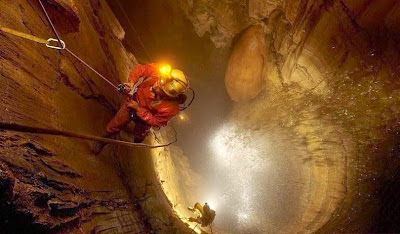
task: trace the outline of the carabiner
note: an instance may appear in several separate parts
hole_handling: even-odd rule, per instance
[[[62,50],[66,48],[66,45],[64,41],[62,40],[60,40],[62,45],[62,47],[58,46],[53,46],[49,44],[52,42],[59,42],[58,40],[53,38],[50,38],[47,40],[46,47],[59,50]]]

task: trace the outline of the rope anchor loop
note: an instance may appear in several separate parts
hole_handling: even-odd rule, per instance
[[[47,40],[46,47],[53,49],[62,50],[64,50],[66,47],[66,45],[64,41],[62,40],[60,40],[62,46],[61,47],[59,46],[55,46],[50,44],[53,42],[59,42],[59,40],[58,39],[50,38]]]

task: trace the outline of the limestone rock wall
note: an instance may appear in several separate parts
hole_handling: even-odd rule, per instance
[[[31,229],[38,232],[53,231],[80,230],[86,232],[94,231],[113,230],[117,232],[141,230],[140,220],[132,210],[132,205],[113,165],[114,160],[110,157],[97,158],[91,153],[92,143],[70,139],[2,131],[0,160],[2,176],[0,190],[7,191],[7,196],[2,199],[2,212],[0,216],[2,229],[12,232],[19,228],[21,232]],[[64,52],[48,49],[43,45],[0,32],[0,76],[2,101],[0,111],[1,121],[51,128],[62,129],[96,135],[103,134],[102,127],[117,107],[119,101],[113,90],[76,60]],[[82,2],[52,0],[44,3],[46,7],[69,48],[102,73],[116,83],[125,76],[135,61],[133,56],[124,50],[115,30],[123,31],[105,2],[101,1]],[[1,15],[0,26],[6,27],[47,39],[54,36],[37,1],[6,1],[1,1]]]
[[[0,135],[0,229],[5,232],[73,232],[94,233],[109,232],[116,233],[151,232],[167,226],[183,232],[185,227],[175,228],[166,222],[149,222],[150,213],[142,209],[141,196],[134,192],[126,181],[133,180],[143,181],[138,178],[126,178],[121,164],[129,165],[136,162],[140,165],[145,164],[147,159],[138,162],[130,159],[147,153],[125,149],[125,159],[114,153],[119,149],[108,145],[99,157],[92,154],[94,142],[32,134],[26,134],[1,130]],[[104,134],[104,127],[119,106],[121,100],[115,90],[65,51],[51,50],[42,45],[0,31],[0,96],[2,100],[0,106],[0,121],[65,130],[99,136]],[[115,84],[125,80],[131,68],[137,63],[134,56],[126,51],[122,43],[125,33],[109,7],[104,0],[77,1],[73,0],[43,0],[45,5],[67,47]],[[9,28],[47,39],[54,36],[37,1],[22,1],[0,0],[0,26]],[[171,208],[167,206],[153,208],[160,214],[168,213]],[[163,193],[160,188],[155,194],[161,197]],[[154,170],[145,172],[150,176],[154,175]],[[170,221],[175,222],[175,216],[170,216]]]
[[[171,152],[175,152],[174,147],[161,148],[152,150],[144,149],[131,149],[124,147],[116,147],[114,152],[114,156],[117,160],[117,167],[121,177],[131,199],[134,203],[134,207],[136,212],[143,221],[145,227],[157,233],[191,233],[192,231],[188,229],[189,225],[182,222],[180,214],[177,213],[177,205],[180,210],[186,209],[186,201],[185,197],[186,191],[181,190],[188,187],[179,186],[179,181],[183,179],[177,175],[176,171],[189,169],[174,163],[181,160],[173,160],[176,156]],[[152,142],[156,145],[168,143],[171,139],[172,132],[165,130],[150,135],[146,141],[148,143]],[[124,139],[129,141],[129,138]]]
[[[400,58],[398,54],[400,2],[394,1],[343,1],[315,0],[301,1],[297,0],[277,1],[221,1],[217,2],[200,0],[198,1],[180,1],[180,5],[196,29],[199,36],[210,37],[216,47],[232,47],[231,59],[237,57],[235,49],[245,37],[244,31],[251,25],[260,25],[264,28],[266,45],[264,67],[262,77],[265,87],[252,102],[240,103],[235,106],[230,121],[242,124],[248,129],[261,129],[274,124],[292,133],[294,139],[302,140],[308,149],[303,158],[302,185],[299,190],[301,199],[298,216],[281,231],[288,232],[314,232],[318,230],[322,232],[362,232],[373,230],[376,224],[373,217],[378,217],[381,207],[385,205],[379,194],[383,181],[391,181],[386,176],[394,172],[399,164],[399,159],[381,149],[390,146],[378,142],[393,141],[392,131],[396,131],[399,111],[399,72]],[[372,161],[377,165],[381,165],[388,160],[393,163],[393,167],[372,166]],[[233,76],[226,86],[229,93],[235,83]],[[371,151],[372,147],[378,147],[377,152]],[[230,95],[235,102],[239,99],[235,96]],[[258,82],[248,80],[253,86]],[[229,66],[226,74],[231,75]],[[244,55],[252,50],[247,49]]]

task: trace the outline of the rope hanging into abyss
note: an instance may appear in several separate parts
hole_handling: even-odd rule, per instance
[[[40,134],[55,135],[95,141],[122,145],[149,148],[157,148],[166,147],[173,144],[173,143],[177,142],[177,134],[176,130],[172,127],[175,133],[175,140],[167,144],[159,145],[150,145],[142,143],[135,143],[123,141],[100,137],[87,135],[65,131],[53,129],[48,129],[44,128],[27,126],[14,123],[10,123],[0,122],[0,129],[3,129],[21,132],[27,132]],[[1,31],[29,40],[46,45],[47,47],[60,50],[64,50],[66,51],[83,64],[95,73],[105,81],[117,90],[119,88],[106,78],[87,63],[74,53],[66,47],[65,42],[61,40],[61,39],[57,31],[44,6],[41,0],[38,0],[42,9],[51,28],[57,39],[50,38],[47,40],[11,29],[4,27],[0,27],[0,31]],[[54,41],[58,41],[59,47],[56,47],[49,44]]]

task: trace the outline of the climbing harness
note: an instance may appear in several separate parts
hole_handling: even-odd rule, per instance
[[[175,140],[167,144],[159,145],[151,145],[140,143],[135,143],[111,139],[75,133],[66,131],[36,127],[27,126],[14,123],[10,123],[0,122],[0,129],[41,134],[54,135],[76,138],[81,139],[97,141],[107,143],[111,143],[123,145],[128,146],[143,147],[148,148],[157,148],[166,147],[173,144],[173,143],[177,142],[177,134],[175,129],[173,128],[175,135]],[[118,87],[115,85],[82,59],[66,47],[65,43],[60,37],[41,0],[38,1],[41,7],[52,30],[56,37],[56,39],[50,38],[47,40],[25,33],[4,27],[0,27],[0,31],[29,40],[42,44],[45,44],[48,48],[60,50],[64,50],[74,57],[76,59],[95,73],[101,78],[118,91]],[[58,42],[58,46],[53,45],[54,42]],[[144,47],[143,43],[140,44]]]

